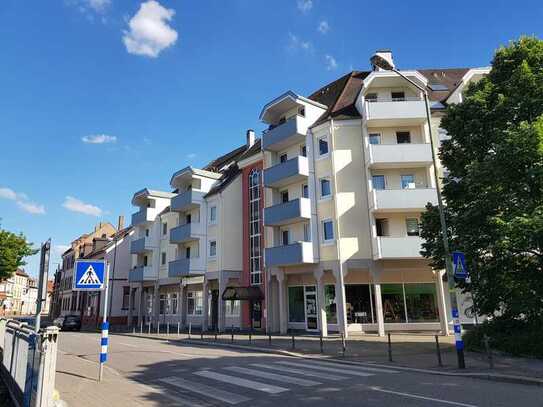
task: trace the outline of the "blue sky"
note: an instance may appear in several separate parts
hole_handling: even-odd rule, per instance
[[[523,34],[543,36],[543,4],[537,0],[512,3],[498,0],[441,2],[431,1],[399,1],[249,0],[153,1],[119,0],[58,0],[38,1],[2,0],[0,4],[0,147],[0,215],[2,228],[25,234],[35,244],[52,237],[55,248],[51,266],[54,270],[64,246],[102,219],[114,223],[120,213],[130,220],[132,193],[144,187],[167,190],[171,173],[187,164],[202,166],[214,157],[244,143],[245,129],[263,130],[257,119],[262,105],[288,89],[306,95],[352,69],[369,69],[368,59],[376,48],[392,48],[398,68],[478,66],[488,65],[495,48]],[[38,256],[28,259],[27,272],[36,274]]]

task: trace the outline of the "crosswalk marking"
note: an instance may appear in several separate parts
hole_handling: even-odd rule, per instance
[[[254,363],[256,364],[251,364],[251,366],[273,370],[278,371],[297,374],[309,377],[314,377],[334,381],[345,380],[349,378],[345,376],[335,375],[330,375],[325,373],[315,372],[310,372],[305,370],[301,370],[282,366],[278,366],[262,364]]]
[[[326,361],[313,361],[309,363],[322,366],[336,368],[354,370],[362,371],[366,372],[387,373],[399,373],[398,371],[390,369],[385,369],[366,366],[352,365],[337,363]]]
[[[226,367],[225,369],[233,372],[237,372],[258,377],[264,378],[276,381],[281,382],[296,384],[305,387],[318,385],[323,383],[310,380],[302,379],[290,376],[276,374],[274,373],[264,372],[257,370],[234,366]]]
[[[343,374],[347,375],[351,375],[365,377],[372,376],[375,374],[371,373],[362,372],[360,371],[348,370],[345,368],[339,369],[341,368],[335,368],[320,366],[312,363],[290,362],[284,361],[274,363],[278,364],[303,368],[306,368],[331,372]]]
[[[196,375],[223,382],[234,385],[260,391],[271,394],[275,394],[283,392],[290,390],[289,389],[282,387],[267,384],[237,377],[223,374],[211,371],[199,371],[193,373]]]
[[[218,388],[176,377],[166,377],[158,380],[173,386],[199,394],[233,405],[241,403],[250,400],[250,398],[244,396],[218,389]]]

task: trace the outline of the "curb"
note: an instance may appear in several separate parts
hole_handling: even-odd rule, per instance
[[[396,370],[400,370],[428,374],[456,377],[472,378],[497,382],[538,386],[543,386],[543,379],[539,379],[521,376],[487,373],[477,373],[447,372],[430,369],[414,368],[405,366],[374,363],[367,363],[352,361],[348,361],[332,356],[310,355],[297,352],[278,349],[263,348],[255,346],[231,344],[231,343],[221,343],[189,339],[151,338],[165,340],[168,342],[179,342],[194,345],[213,347],[218,347],[252,351],[271,354],[308,359],[322,359],[344,364],[361,366],[374,367],[392,368]],[[125,334],[120,335],[139,337],[139,335]]]

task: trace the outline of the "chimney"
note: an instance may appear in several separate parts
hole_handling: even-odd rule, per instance
[[[374,58],[377,57],[385,61],[393,68],[395,67],[393,59],[392,52],[390,49],[380,49],[375,52],[375,53],[370,60],[371,62],[372,60],[372,70],[375,71],[381,71],[385,70],[381,67],[377,66],[373,62]]]
[[[118,219],[118,223],[117,230],[118,231],[122,230],[124,227],[124,217],[123,215],[119,215]]]
[[[253,146],[255,142],[255,134],[254,130],[250,129],[248,129],[246,133],[246,140],[247,148],[249,148]]]

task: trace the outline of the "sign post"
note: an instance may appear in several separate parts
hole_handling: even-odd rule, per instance
[[[75,267],[74,285],[73,290],[80,291],[105,291],[104,300],[102,329],[101,340],[101,346],[98,381],[101,381],[103,374],[103,365],[107,360],[108,338],[109,324],[107,320],[108,306],[108,292],[109,264],[102,260],[76,260]]]
[[[50,252],[51,242],[51,238],[41,245],[39,277],[38,291],[37,295],[36,304],[35,329],[37,333],[41,327],[41,314],[44,302],[46,302],[47,296],[47,289],[48,275]]]
[[[466,266],[465,255],[463,252],[456,251],[452,253],[452,255],[454,276],[455,278],[464,280],[469,277],[468,270]],[[464,345],[462,337],[462,329],[459,317],[459,312],[458,307],[453,305],[452,309],[452,313],[456,350],[463,353]],[[461,366],[462,369],[464,364],[462,359]],[[457,304],[456,300],[453,304]],[[456,297],[456,292],[454,294]]]

